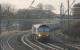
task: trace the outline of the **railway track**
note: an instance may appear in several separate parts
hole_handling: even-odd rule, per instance
[[[2,48],[2,50],[25,50],[28,49],[28,50],[69,50],[69,49],[65,49],[64,48],[57,45],[55,45],[51,43],[43,43],[37,40],[32,38],[31,36],[28,35],[28,34],[25,34],[23,35],[23,34],[20,34],[20,35],[15,35],[16,36],[10,37],[9,39],[3,39],[3,40],[1,40],[1,48]],[[72,49],[72,50],[75,50],[75,49]],[[23,44],[23,43],[25,43]],[[6,48],[8,48],[6,49]],[[7,45],[6,44],[7,44]],[[25,44],[25,45],[24,45]],[[6,46],[5,45],[6,45]],[[75,48],[75,47],[74,48]]]
[[[43,43],[35,39],[34,39],[32,40],[32,38],[34,37],[31,38],[30,42],[31,40],[33,41],[32,43],[33,43],[40,46],[41,47],[42,47],[46,50],[79,50],[74,47],[67,45],[66,45],[63,43],[56,42],[54,43],[55,42],[51,43]],[[30,36],[29,35],[29,37],[30,37]]]
[[[36,45],[30,41],[29,41],[29,39],[27,38],[25,39],[25,36],[22,36],[21,40],[26,45],[33,49],[33,50],[44,50],[44,48],[42,48],[37,45]],[[27,36],[26,37],[27,37]]]
[[[55,50],[57,48],[55,48],[43,43],[36,40],[34,41],[36,42],[41,45],[41,46],[45,48],[45,50]]]
[[[27,46],[22,43],[21,38],[23,35],[24,34],[19,34],[21,35],[15,35],[14,37],[10,38],[8,42],[10,46],[16,50],[24,50],[28,49],[29,50],[33,50],[31,48]]]
[[[56,48],[53,48],[40,42],[37,40],[33,39],[33,41],[32,42],[36,44],[37,45],[38,45],[46,50],[54,50]]]
[[[66,44],[67,43],[62,43],[56,42],[54,43],[49,43],[49,45],[54,46],[59,48],[63,48],[63,50],[80,50],[80,48],[74,47],[75,46],[68,43]]]
[[[34,48],[37,50],[68,50],[66,49],[65,49],[59,46],[51,44],[52,43],[45,43],[39,42],[39,41],[32,38],[30,37],[32,36],[22,36],[25,38],[21,38],[24,40],[21,40],[28,44],[25,45],[29,45],[31,48],[35,49]],[[37,45],[39,47],[35,48]],[[33,47],[33,46],[34,46],[34,47]]]
[[[1,41],[1,49],[4,50],[14,50],[9,44],[8,42],[10,37],[4,37]]]
[[[59,46],[54,45],[50,43],[47,43],[47,45],[52,47],[56,49],[54,50],[58,49],[56,50],[63,50],[65,49]]]
[[[35,39],[36,42],[46,47],[48,48],[46,49],[53,50],[63,50],[65,49],[59,46],[55,45],[54,45],[50,43],[43,43],[36,40]]]
[[[70,46],[74,48],[76,49],[74,50],[80,50],[80,47],[77,46],[73,44],[67,44],[67,43],[64,45]]]

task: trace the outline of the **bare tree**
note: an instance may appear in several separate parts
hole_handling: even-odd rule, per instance
[[[12,25],[10,25],[10,21],[7,19],[14,19],[15,17],[13,11],[14,13],[14,7],[11,6],[13,5],[7,4],[1,4],[1,7],[2,13],[1,17],[4,17],[2,18],[0,18],[1,19],[2,19],[2,24],[5,18],[6,19],[6,23],[3,24],[6,25],[2,27],[5,27],[6,30],[9,31],[10,28],[8,28]],[[1,27],[0,26],[0,28],[1,28]],[[4,29],[4,28],[3,28],[3,29]]]
[[[54,7],[51,5],[45,5],[44,9],[45,8],[47,10],[54,10]]]
[[[11,6],[13,5],[7,4],[2,4],[2,9],[3,13],[2,14],[4,15],[1,15],[5,18],[3,19],[14,18],[13,14],[14,16],[14,7]]]
[[[43,8],[43,4],[41,3],[40,2],[37,6],[37,8],[42,10]]]
[[[31,6],[30,4],[29,8],[32,7],[33,3],[34,5],[35,0],[34,0],[31,2]]]

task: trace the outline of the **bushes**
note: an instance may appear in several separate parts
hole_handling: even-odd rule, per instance
[[[78,38],[79,37],[80,39],[80,22],[76,22],[78,23],[73,24],[71,28],[66,29],[64,32],[64,34],[67,34],[68,36]]]

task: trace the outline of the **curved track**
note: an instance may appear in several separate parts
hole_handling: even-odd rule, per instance
[[[21,39],[24,44],[29,46],[30,47],[34,50],[45,50],[45,49],[33,43],[32,43],[27,37],[26,40],[24,35]]]
[[[8,39],[12,37],[10,35],[6,35],[8,36],[1,37],[1,50],[15,50],[9,45],[8,41],[10,40]]]
[[[75,47],[74,47],[67,45],[64,43],[55,42],[51,43],[43,43],[35,39],[32,38],[34,37],[28,36],[24,36],[25,43],[27,43],[26,40],[30,41],[29,42],[39,46],[40,47],[44,49],[42,50],[79,50]]]
[[[34,39],[30,36],[30,32],[25,32],[27,33],[21,32],[23,33],[16,34],[12,36],[8,35],[10,36],[6,36],[2,38],[1,42],[1,46],[2,50],[76,50],[76,48],[71,46],[68,44],[67,45],[58,43],[57,42],[53,43],[43,43],[35,39]]]
[[[48,46],[43,45],[39,43],[38,42],[33,40],[33,39],[28,38],[28,36],[24,36],[24,42],[26,43],[36,50],[48,50],[46,49],[50,50],[54,49]],[[36,47],[37,47],[37,48],[36,49]]]
[[[40,42],[39,41],[32,38],[30,36],[24,36],[23,40],[24,42],[27,43],[28,46],[30,42],[30,46],[34,48],[33,46],[38,46],[39,48],[42,48],[43,50],[64,50],[64,48],[61,48],[61,47],[49,43],[46,43],[47,44]],[[38,48],[37,50],[39,50]],[[34,45],[34,44],[36,44]],[[27,42],[28,42],[28,43]],[[32,44],[31,43],[32,43]]]
[[[17,35],[9,39],[8,43],[16,50],[24,50],[29,49],[27,50],[32,50],[32,48],[30,48],[30,47],[25,45],[21,42],[21,38],[22,34],[21,35]]]

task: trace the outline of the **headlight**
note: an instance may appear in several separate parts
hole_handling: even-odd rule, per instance
[[[38,36],[41,37],[40,33]]]

